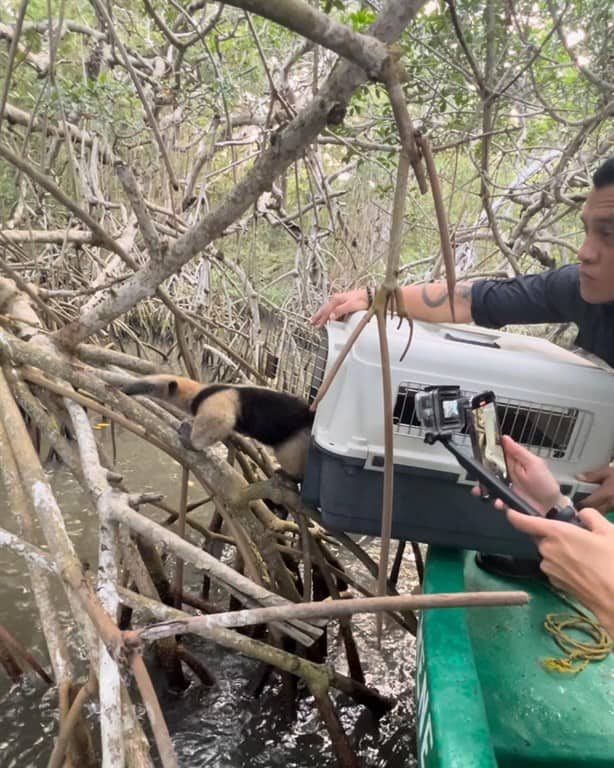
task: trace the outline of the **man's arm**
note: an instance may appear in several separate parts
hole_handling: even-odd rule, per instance
[[[415,319],[430,322],[449,322],[453,321],[447,285],[442,281],[437,282],[405,286],[402,290],[406,308],[410,316]],[[454,293],[454,301],[455,321],[459,323],[468,323],[472,321],[472,290],[471,283],[466,281],[455,284]]]
[[[455,298],[456,322],[474,322],[485,327],[498,328],[508,324],[521,324],[577,321],[581,318],[585,305],[580,296],[578,268],[577,264],[538,274],[520,276],[504,280],[494,279],[482,279],[471,282],[460,282],[455,286]],[[405,305],[409,315],[415,319],[431,322],[452,322],[452,317],[446,284],[441,282],[411,285],[402,288]],[[363,288],[333,295],[311,318],[312,325],[322,326],[330,319],[336,319],[356,311],[368,309],[367,291]]]
[[[407,313],[414,319],[429,322],[453,322],[447,286],[444,280],[432,283],[406,285],[401,289]],[[368,308],[368,298],[365,288],[335,294],[311,317],[311,323],[320,328],[329,320],[336,320],[348,314]],[[472,321],[471,300],[472,287],[470,282],[461,282],[456,284],[454,291],[455,320],[459,323],[467,323]]]

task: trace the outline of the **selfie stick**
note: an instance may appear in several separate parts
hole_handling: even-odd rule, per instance
[[[449,434],[426,433],[425,438],[426,444],[433,444],[439,440],[455,457],[460,465],[488,489],[492,495],[500,499],[508,506],[526,515],[541,517],[543,516],[527,502],[518,495],[505,483],[480,463],[474,459],[461,452],[453,442]],[[562,510],[551,510],[546,514],[547,518],[571,523],[581,527],[585,527],[573,508],[569,507]]]

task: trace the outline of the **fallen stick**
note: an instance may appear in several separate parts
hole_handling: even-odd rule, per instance
[[[175,634],[198,633],[200,629],[210,629],[216,627],[237,627],[282,620],[295,619],[335,618],[363,613],[403,610],[419,610],[440,608],[511,606],[528,604],[529,596],[525,591],[504,591],[502,592],[478,592],[446,593],[426,595],[401,595],[395,596],[333,600],[242,610],[189,618],[184,620],[173,620],[151,625],[134,632],[135,637],[142,641],[149,642]]]

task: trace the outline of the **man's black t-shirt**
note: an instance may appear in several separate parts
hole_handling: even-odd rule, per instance
[[[606,361],[610,366],[614,366],[614,302],[602,304],[589,304],[580,297],[579,265],[570,265],[536,275],[528,275],[505,280],[478,280],[472,284],[472,316],[475,323],[484,327],[497,328],[509,324],[523,324],[557,322],[575,322],[579,329],[576,339],[576,344]]]

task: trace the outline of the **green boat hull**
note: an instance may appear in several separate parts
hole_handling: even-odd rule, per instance
[[[547,613],[569,613],[571,609],[559,600],[546,586],[534,580],[505,580],[487,574],[475,565],[474,553],[431,547],[427,559],[424,588],[425,593],[517,589],[529,591],[531,599],[527,606],[515,607],[433,610],[422,613],[417,643],[416,680],[417,715],[416,722],[419,765],[428,768],[601,768],[614,767],[614,654],[574,676],[545,670],[540,662],[546,658],[563,655],[542,626]]]

